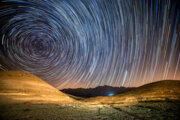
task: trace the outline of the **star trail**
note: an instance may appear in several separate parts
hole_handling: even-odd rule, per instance
[[[154,81],[166,79],[180,79],[180,5],[178,0],[48,0],[2,0],[0,7],[0,65],[7,70],[20,70],[27,71],[36,75],[51,84],[57,88],[89,87],[93,87],[101,85],[122,86],[137,86]]]

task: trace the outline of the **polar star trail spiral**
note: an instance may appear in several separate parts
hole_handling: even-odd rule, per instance
[[[27,71],[36,75],[51,84],[57,88],[90,87],[94,87],[100,85],[123,86],[136,86],[159,80],[168,79],[180,79],[180,7],[179,0],[2,0],[0,7],[0,65],[9,70],[20,70]]]

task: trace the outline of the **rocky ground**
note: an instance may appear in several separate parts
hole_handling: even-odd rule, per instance
[[[180,107],[180,102],[175,101],[167,102],[169,101],[165,102],[148,102],[132,104],[91,104],[87,103],[79,104],[36,104],[24,103],[20,103],[5,105],[0,105],[0,119],[3,120],[179,120],[180,118],[180,113],[179,115]]]

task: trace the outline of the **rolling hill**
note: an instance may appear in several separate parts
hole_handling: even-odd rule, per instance
[[[105,103],[124,103],[139,102],[156,101],[179,101],[180,99],[180,81],[178,80],[162,80],[164,81],[159,81],[151,83],[135,88],[128,91],[114,96],[104,97],[97,97],[86,99],[85,101]]]
[[[55,102],[59,103],[70,102],[74,101],[74,100],[65,94],[61,92],[44,81],[36,76],[32,74],[26,72],[20,71],[0,71],[0,103],[11,103],[24,101],[29,102],[44,102],[51,103]]]
[[[167,81],[161,81],[145,85],[114,96],[109,96],[86,98],[82,99],[78,98],[81,102],[78,102],[58,90],[34,75],[26,72],[16,71],[0,71],[0,119],[3,120],[53,120],[133,120],[137,119],[142,120],[160,120],[158,119],[167,120],[172,120],[172,118],[175,120],[180,118],[179,113],[180,107],[179,109],[180,103],[178,100],[180,99],[180,81],[175,81],[171,80]],[[172,100],[174,102],[168,102],[168,100]],[[142,101],[152,101],[150,102],[140,102]],[[155,102],[158,100],[159,102]]]

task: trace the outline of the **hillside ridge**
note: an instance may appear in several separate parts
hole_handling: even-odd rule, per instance
[[[0,94],[1,102],[15,102],[26,101],[33,102],[31,101],[38,102],[72,102],[73,100],[73,99],[58,90],[49,84],[38,77],[30,73],[22,71],[0,71]]]

